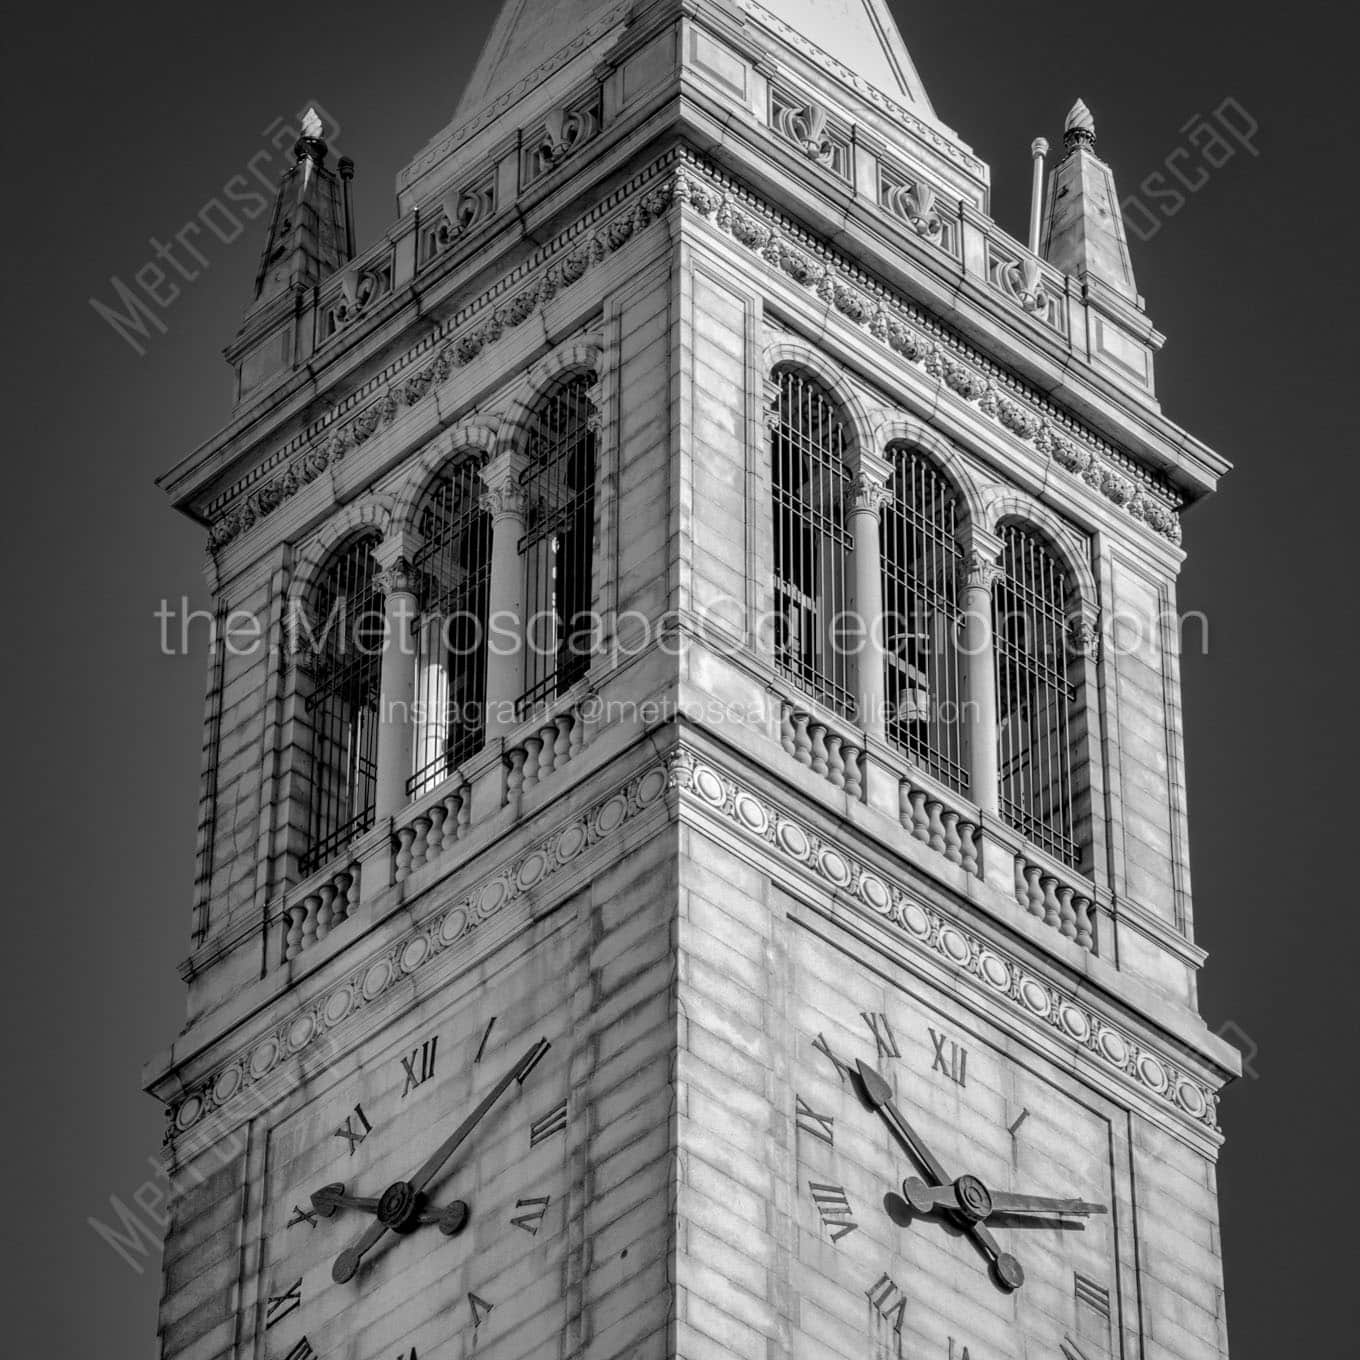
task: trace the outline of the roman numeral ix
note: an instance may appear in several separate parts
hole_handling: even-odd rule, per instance
[[[286,1292],[278,1296],[268,1297],[266,1309],[266,1331],[301,1306],[302,1279],[298,1279]]]
[[[834,1117],[814,1111],[801,1096],[796,1096],[796,1127],[830,1146],[834,1146]]]
[[[357,1147],[365,1141],[373,1127],[362,1109],[361,1104],[356,1104],[353,1114],[346,1119],[343,1125],[336,1130],[334,1136],[344,1138],[348,1141],[349,1155],[354,1155]]]
[[[288,1229],[305,1221],[313,1229],[316,1225],[318,1215],[317,1211],[310,1209],[305,1209],[295,1204],[292,1208],[292,1216],[285,1225]]]
[[[303,1337],[288,1353],[284,1360],[315,1360],[316,1354],[307,1338]]]
[[[512,1225],[522,1228],[531,1235],[536,1235],[550,1203],[550,1196],[517,1199],[515,1209],[515,1214],[510,1221]]]
[[[962,1046],[931,1028],[929,1030],[934,1052],[931,1071],[941,1073],[959,1086],[966,1086],[966,1073],[967,1051]]]
[[[412,1091],[431,1078],[435,1072],[435,1060],[438,1038],[437,1034],[426,1041],[408,1057],[403,1057],[401,1061],[405,1079],[402,1095],[403,1100]]]
[[[829,1229],[833,1244],[837,1244],[843,1238],[856,1230],[859,1225],[853,1220],[851,1207],[843,1187],[809,1181],[809,1189],[824,1225]]]

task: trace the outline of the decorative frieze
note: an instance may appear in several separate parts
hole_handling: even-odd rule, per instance
[[[989,237],[986,249],[987,280],[992,288],[1059,334],[1066,337],[1068,330],[1064,291],[1049,280],[1039,260],[1029,253],[1003,246]]]
[[[905,223],[921,239],[940,248],[956,260],[960,257],[961,234],[957,211],[924,179],[886,160],[879,160],[878,199],[880,206]]]
[[[349,326],[372,307],[393,293],[395,274],[395,252],[390,247],[376,257],[357,262],[341,271],[336,284],[323,295],[318,314],[318,345],[323,345]]]
[[[421,240],[419,264],[423,267],[493,217],[497,211],[497,175],[494,166],[471,183],[461,188],[452,188],[421,213]]]
[[[993,944],[836,844],[822,839],[799,820],[691,751],[678,747],[617,788],[597,798],[577,816],[532,841],[523,850],[352,967],[327,988],[291,1010],[189,1086],[168,1107],[167,1144],[221,1111],[229,1121],[233,1105],[251,1106],[244,1094],[304,1055],[354,1039],[357,1013],[376,1005],[450,951],[465,952],[488,924],[530,893],[541,903],[549,881],[592,849],[625,835],[627,826],[668,797],[676,797],[768,855],[790,875],[803,878],[848,905],[856,905],[931,960],[966,979],[1013,1018],[1042,1028],[1085,1054],[1089,1062],[1123,1078],[1142,1093],[1206,1130],[1217,1132],[1215,1096],[1203,1084],[1081,1001],[1075,992],[1040,977],[1010,951]]]
[[[1174,494],[1125,459],[1129,475],[1118,472],[1106,462],[1121,457],[1066,415],[911,304],[884,289],[798,227],[696,157],[685,155],[676,175],[675,196],[796,283],[811,290],[896,353],[924,369],[1021,440],[1027,442],[1169,541],[1179,544],[1181,531]]]
[[[852,180],[853,151],[849,129],[815,101],[807,101],[776,85],[771,85],[769,119],[770,125],[782,139],[791,143],[806,157],[848,183]]]
[[[598,136],[602,127],[601,94],[598,86],[584,99],[572,105],[550,110],[539,127],[525,135],[521,158],[520,187],[525,190],[556,169]]]

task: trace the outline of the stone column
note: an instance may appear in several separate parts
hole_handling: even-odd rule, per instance
[[[993,618],[993,586],[1003,573],[999,560],[1004,545],[997,536],[974,528],[969,534],[963,562],[960,597],[963,624],[960,641],[967,687],[963,717],[968,753],[971,797],[981,811],[999,815],[998,729],[996,667]]]
[[[855,694],[858,725],[868,738],[884,741],[886,736],[885,710],[886,706],[881,545],[881,512],[892,496],[886,485],[891,470],[886,463],[861,457],[861,467],[854,478],[848,512],[854,560],[854,606],[859,621],[860,635],[856,665]]]
[[[417,641],[415,626],[419,608],[414,558],[420,545],[417,536],[399,532],[390,536],[373,551],[379,567],[378,581],[384,592],[386,626],[382,662],[378,729],[375,816],[379,825],[400,812],[407,802],[407,783],[413,771],[414,714]]]
[[[486,694],[486,735],[489,742],[513,730],[517,724],[514,708],[524,685],[524,570],[518,547],[525,528],[525,502],[520,480],[528,461],[523,454],[505,450],[495,455],[480,472],[484,485],[483,504],[492,518],[492,539],[488,605],[488,644]]]

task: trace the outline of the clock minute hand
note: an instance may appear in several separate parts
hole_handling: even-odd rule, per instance
[[[1071,1216],[1086,1216],[1108,1213],[1107,1206],[1074,1198],[1062,1198],[1002,1192],[991,1192],[993,1213]]]
[[[970,1189],[966,1202],[960,1193],[960,1182],[933,1186],[915,1178],[909,1178],[903,1185],[903,1195],[912,1207],[923,1213],[938,1207],[959,1211],[980,1221],[997,1214],[1071,1216],[1084,1216],[1107,1213],[1106,1206],[1076,1199],[1010,1193],[986,1190],[985,1197]],[[976,1178],[962,1177],[965,1189]]]
[[[473,1111],[412,1177],[410,1183],[414,1191],[421,1192],[426,1188],[513,1081],[522,1082],[551,1047],[547,1039],[539,1039],[518,1063],[505,1074]]]
[[[889,1125],[907,1149],[931,1175],[938,1187],[951,1182],[948,1174],[894,1103],[890,1086],[880,1074],[862,1060],[857,1060],[857,1070],[868,1100]],[[1024,1281],[1024,1272],[1017,1259],[1003,1250],[982,1222],[960,1213],[958,1217],[962,1225],[991,1263],[997,1278],[1007,1290],[1016,1290]]]

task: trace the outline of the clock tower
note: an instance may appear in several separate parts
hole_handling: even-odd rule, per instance
[[[531,1360],[749,1357],[753,1360],[1218,1360],[1228,1356],[1215,1188],[1216,1096],[1238,1059],[1198,1016],[1178,669],[1180,516],[1228,466],[1161,411],[1153,380],[1159,335],[1136,285],[1112,173],[1079,100],[1047,165],[1035,143],[1035,218],[1024,242],[991,218],[988,166],[937,115],[885,0],[507,0],[455,113],[398,178],[398,216],[377,241],[356,246],[345,160],[309,113],[275,203],[253,296],[231,346],[236,401],[228,426],[162,478],[175,506],[206,526],[218,623],[209,674],[186,1025],[146,1078],[167,1111],[166,1167],[174,1187],[158,1337],[164,1360]]]

